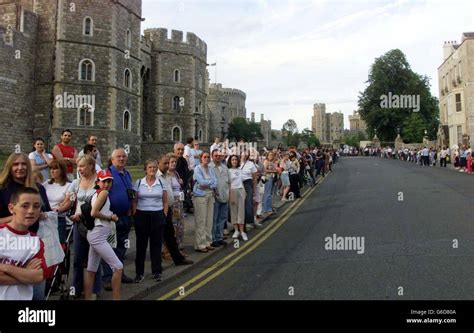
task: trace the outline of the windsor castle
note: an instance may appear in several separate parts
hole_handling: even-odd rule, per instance
[[[11,152],[17,144],[25,151],[30,151],[33,138],[44,137],[51,148],[58,141],[62,130],[68,127],[73,133],[73,145],[81,148],[89,134],[98,135],[100,149],[109,154],[114,147],[127,146],[130,151],[130,159],[135,163],[171,149],[173,143],[193,137],[204,143],[212,142],[214,136],[226,137],[229,123],[236,117],[246,118],[245,93],[237,89],[225,88],[218,84],[209,84],[206,43],[194,34],[160,28],[147,29],[141,36],[142,12],[141,0],[0,0],[0,119],[2,124],[0,151]],[[261,128],[267,144],[270,139],[271,123],[261,117]]]

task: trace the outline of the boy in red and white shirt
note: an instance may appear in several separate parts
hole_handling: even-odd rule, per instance
[[[46,268],[44,253],[44,244],[36,235],[28,231],[28,228],[38,220],[41,210],[41,199],[39,193],[36,189],[24,187],[20,189],[12,195],[8,207],[14,219],[9,223],[0,225],[0,300],[32,300],[33,296],[33,285],[43,281]]]

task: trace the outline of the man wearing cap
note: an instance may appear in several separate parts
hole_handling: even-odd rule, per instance
[[[121,262],[123,263],[126,254],[126,250],[129,246],[129,234],[131,227],[131,211],[134,192],[131,175],[125,168],[128,159],[127,154],[123,148],[119,148],[114,150],[111,157],[112,165],[108,168],[114,179],[113,187],[109,191],[110,204],[111,211],[115,213],[118,217],[116,224],[117,238],[117,246],[114,250]],[[111,291],[111,287],[112,269],[102,260],[104,289]],[[133,283],[133,279],[123,274],[122,277],[122,283]]]

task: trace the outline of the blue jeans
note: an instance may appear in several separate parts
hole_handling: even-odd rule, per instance
[[[83,293],[84,289],[84,268],[86,267],[86,263],[88,259],[89,248],[90,246],[86,238],[82,237],[79,233],[77,226],[77,224],[82,222],[75,222],[73,228],[74,257],[73,268],[73,283],[75,291],[75,295],[79,295]],[[93,288],[93,293],[100,294],[102,286],[101,282],[102,280],[102,272],[100,268],[96,274],[94,283]]]
[[[119,215],[119,219],[116,223],[117,239],[117,248],[114,249],[114,251],[120,261],[123,263],[125,257],[126,251],[129,246],[130,248],[129,234],[131,227],[131,220],[129,216],[125,215]],[[103,271],[103,282],[111,282],[113,271],[102,259],[101,264]],[[127,244],[127,249],[125,246]]]
[[[272,177],[266,177],[266,181],[264,185],[264,190],[262,206],[263,205],[262,213],[265,213],[272,212],[272,194],[273,182],[274,178]]]
[[[45,298],[46,280],[44,280],[38,284],[33,285],[33,296],[32,300],[38,301],[42,301],[46,299]]]
[[[223,237],[223,229],[228,217],[228,203],[221,203],[216,200],[214,204],[213,224],[212,233],[212,238],[213,242],[218,242],[223,240],[222,235]]]

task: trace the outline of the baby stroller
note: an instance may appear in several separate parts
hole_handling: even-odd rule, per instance
[[[73,228],[73,222],[66,216],[67,226],[66,228],[67,232],[67,237],[65,243],[61,244],[64,251],[65,256],[63,262],[57,265],[48,268],[48,276],[46,280],[46,301],[50,298],[51,294],[58,292],[59,294],[59,300],[69,300],[70,292],[68,283],[70,271],[71,261],[71,248]]]

